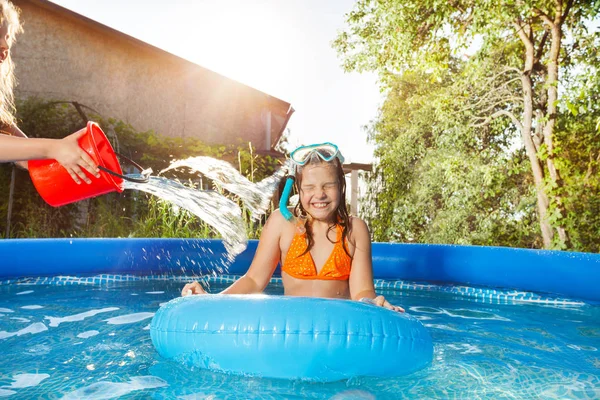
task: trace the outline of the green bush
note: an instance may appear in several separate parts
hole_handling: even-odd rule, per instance
[[[57,208],[47,205],[37,193],[30,180],[27,171],[17,170],[16,175],[9,237],[15,238],[92,237],[216,237],[216,232],[209,226],[187,211],[174,208],[168,203],[142,192],[128,190],[120,194],[113,193]],[[196,156],[207,156],[228,161],[254,183],[272,174],[280,165],[278,160],[268,156],[257,155],[252,147],[244,143],[236,145],[217,145],[204,143],[198,138],[165,137],[153,131],[138,132],[130,125],[119,120],[103,118],[80,106],[90,120],[97,121],[105,132],[116,151],[136,161],[145,168],[152,168],[155,174],[167,167],[171,161]],[[17,103],[19,126],[29,137],[61,138],[85,126],[85,119],[71,103],[61,103],[31,98]],[[4,189],[0,198],[0,235],[6,236],[10,181],[13,164],[0,164],[0,184]],[[249,238],[257,238],[262,228],[262,223],[250,220],[249,214],[237,197],[227,195],[241,205]],[[201,181],[196,174],[178,170],[169,172],[168,177],[184,183],[188,186],[197,186]],[[212,186],[211,182],[204,179],[203,187]]]

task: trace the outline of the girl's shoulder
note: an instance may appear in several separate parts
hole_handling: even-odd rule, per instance
[[[365,221],[358,217],[353,216],[349,216],[349,228],[348,226],[349,232],[351,232],[356,230],[360,231],[363,230],[367,230],[368,232],[368,227]]]
[[[279,246],[289,240],[291,242],[294,230],[294,225],[292,221],[288,221],[282,214],[279,209],[272,211],[264,225],[259,239],[264,242],[279,243]]]
[[[348,237],[351,242],[355,243],[357,239],[366,237],[370,237],[369,229],[365,221],[358,217],[350,216],[349,218]]]
[[[283,231],[289,230],[294,228],[294,219],[291,220],[287,220],[282,213],[280,209],[275,209],[268,218],[265,225],[274,225],[278,227],[278,230]],[[293,214],[293,210],[289,210]]]
[[[285,218],[283,214],[279,208],[276,208],[270,215],[268,219],[269,220],[273,219],[275,221],[280,222],[284,222],[293,223],[293,220],[290,221]],[[287,211],[293,215],[293,209],[288,209]]]

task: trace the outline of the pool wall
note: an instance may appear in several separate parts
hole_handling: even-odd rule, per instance
[[[594,302],[600,302],[600,254],[521,249],[496,247],[407,244],[373,243],[373,258],[375,278],[493,287],[547,293]],[[0,241],[0,279],[34,276],[112,274],[206,274],[214,271],[232,274],[243,274],[249,265],[257,246],[257,241],[249,241],[247,250],[240,254],[225,270],[223,243],[219,240],[189,239],[12,239]]]

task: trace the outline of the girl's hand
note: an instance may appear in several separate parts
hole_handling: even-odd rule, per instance
[[[82,180],[88,184],[92,182],[82,169],[86,170],[92,175],[98,178],[100,177],[99,170],[96,164],[89,154],[79,147],[78,141],[87,131],[81,130],[62,139],[52,141],[48,149],[48,157],[57,160],[69,173],[75,182],[79,184]]]
[[[395,311],[401,312],[405,312],[405,311],[402,307],[393,305],[386,300],[384,296],[380,295],[373,299],[373,303],[376,305]]]
[[[184,297],[190,295],[195,295],[208,294],[203,288],[197,281],[194,281],[194,282],[186,284],[183,288],[181,293],[182,297]]]

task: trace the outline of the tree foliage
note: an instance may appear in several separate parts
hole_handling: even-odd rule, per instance
[[[387,98],[378,118],[370,128],[370,136],[376,147],[377,167],[370,183],[370,195],[378,210],[371,216],[377,240],[412,240],[426,242],[489,244],[598,251],[597,199],[599,194],[596,177],[598,146],[597,108],[591,101],[598,86],[597,34],[594,21],[600,6],[600,1],[542,0],[489,2],[470,0],[359,0],[347,17],[347,26],[334,43],[347,70],[378,71]]]
[[[371,127],[370,139],[378,144],[375,153],[378,163],[369,183],[368,202],[373,206],[366,211],[375,239],[381,241],[392,240],[414,242],[520,246],[527,247],[541,244],[536,231],[535,196],[531,189],[531,179],[523,149],[510,152],[512,134],[505,124],[498,120],[493,129],[481,129],[478,135],[471,135],[467,115],[460,118],[455,109],[461,106],[454,102],[456,84],[452,79],[455,75],[449,71],[443,79],[432,81],[430,74],[411,71],[393,81],[377,122]]]

